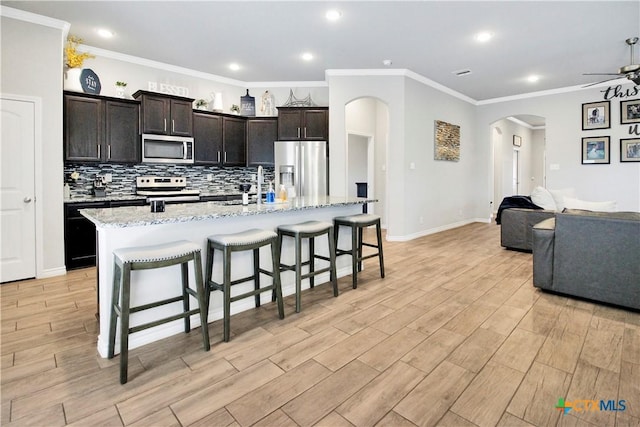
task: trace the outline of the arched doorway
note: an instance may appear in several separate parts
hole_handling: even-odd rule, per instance
[[[369,211],[381,216],[381,223],[386,229],[387,207],[386,201],[387,175],[387,153],[389,126],[389,116],[388,107],[385,103],[374,97],[363,97],[348,102],[345,106],[345,128],[346,134],[345,161],[345,194],[351,196],[356,195],[358,184],[366,183],[367,197],[378,199],[378,203],[369,206]]]
[[[521,114],[505,117],[490,124],[492,148],[492,199],[493,213],[494,215],[503,198],[514,194],[529,195],[536,186],[546,187],[546,173],[545,160],[546,144],[545,117]]]

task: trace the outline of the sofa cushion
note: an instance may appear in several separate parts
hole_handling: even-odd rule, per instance
[[[557,207],[553,197],[549,190],[537,185],[531,193],[531,199],[533,203],[542,208],[546,210],[557,210]]]
[[[564,201],[565,197],[575,198],[576,197],[574,188],[565,188],[567,189],[548,190],[551,194],[555,202],[556,206],[556,211],[561,212],[565,207],[565,203]]]
[[[565,195],[564,200],[565,208],[572,209],[578,209],[591,211],[604,212],[616,212],[616,201],[604,201],[600,202],[590,201],[586,201],[566,196]]]

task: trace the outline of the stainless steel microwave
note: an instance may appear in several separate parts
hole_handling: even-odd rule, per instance
[[[142,163],[183,163],[190,164],[194,163],[194,139],[189,137],[148,134],[142,134]]]

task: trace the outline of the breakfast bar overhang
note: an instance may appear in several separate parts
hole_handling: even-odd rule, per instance
[[[376,200],[362,198],[322,196],[314,198],[294,198],[285,203],[240,205],[221,202],[207,202],[187,204],[167,204],[165,212],[151,212],[149,206],[138,206],[98,209],[85,209],[80,212],[96,225],[97,235],[99,333],[97,344],[98,353],[103,357],[107,357],[110,308],[113,278],[113,250],[120,248],[153,245],[179,240],[188,240],[201,246],[203,267],[206,267],[206,245],[208,235],[234,233],[254,228],[273,230],[279,225],[292,224],[313,220],[332,222],[334,217],[361,213],[363,204]],[[132,272],[131,281],[131,305],[145,304],[151,300],[169,298],[180,293],[180,268],[167,267],[150,271]],[[184,331],[182,321],[176,321],[138,332],[129,338],[129,348],[135,348]],[[148,322],[181,311],[180,302],[132,314],[131,325]],[[252,256],[248,253],[234,254],[232,277],[244,277],[252,272]],[[214,291],[211,295],[208,316],[209,322],[222,319],[222,294]],[[285,272],[281,275],[283,295],[295,294],[295,279],[292,272]],[[294,255],[292,239],[284,239],[281,258],[283,262],[292,264]],[[351,260],[346,257],[339,257],[337,261],[337,277],[351,274]],[[244,299],[233,304],[231,308],[231,314],[254,308],[253,299]],[[315,253],[328,254],[327,239],[317,239]],[[350,248],[350,236],[342,232],[338,243],[339,247]],[[252,282],[234,286],[233,292],[241,293],[252,289]],[[219,256],[214,258],[214,279],[221,274],[221,261]],[[268,250],[260,251],[261,263],[270,265],[271,255]],[[316,284],[329,282],[329,273],[316,276]],[[222,330],[210,332],[212,343],[222,337]],[[271,302],[271,293],[265,293],[260,296],[263,303]],[[199,316],[191,316],[193,327],[200,325]],[[193,288],[195,282],[191,268],[189,282]],[[308,259],[308,247],[303,247],[303,258]],[[302,288],[306,290],[309,286],[308,280],[303,282]],[[120,351],[118,338],[116,344],[116,353]],[[272,280],[267,276],[263,276],[261,280]],[[196,301],[193,297],[191,302],[195,307]]]

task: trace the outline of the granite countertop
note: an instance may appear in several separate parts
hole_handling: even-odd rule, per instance
[[[113,208],[87,209],[81,209],[80,213],[99,227],[108,228],[120,228],[172,223],[176,223],[205,220],[228,217],[234,217],[265,214],[337,206],[342,206],[360,204],[377,201],[376,199],[345,197],[326,196],[311,199],[303,198],[295,198],[283,203],[277,203],[271,204],[263,203],[259,205],[255,203],[244,206],[236,201],[175,204],[167,204],[164,212],[152,213],[149,206],[132,206]]]

